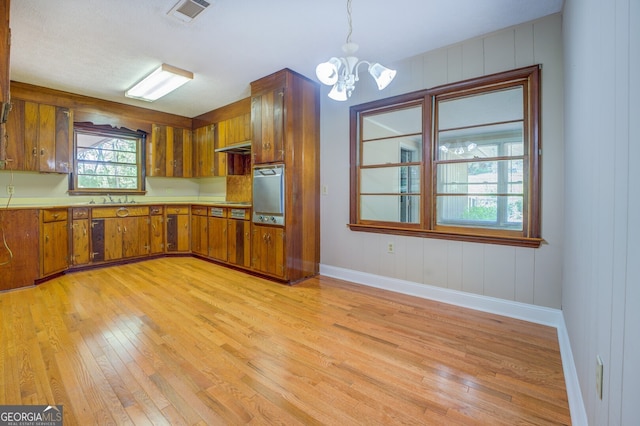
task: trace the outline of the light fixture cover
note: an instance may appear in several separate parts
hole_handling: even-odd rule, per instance
[[[385,67],[378,63],[372,63],[369,68],[369,72],[376,82],[380,91],[387,87],[394,78],[396,74],[396,70],[393,70]]]
[[[150,102],[154,101],[174,90],[193,79],[193,73],[163,63],[161,66],[141,81],[125,92],[125,96]]]

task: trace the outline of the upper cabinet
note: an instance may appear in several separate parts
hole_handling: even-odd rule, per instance
[[[11,111],[6,124],[6,135],[7,139],[6,158],[9,163],[6,169],[28,171],[67,173],[71,170],[73,123],[72,111],[68,108],[43,104],[13,98]]]
[[[170,126],[153,124],[151,138],[147,139],[146,166],[146,172],[147,176],[188,177],[193,177],[193,157],[192,134],[190,129],[175,128]]]
[[[272,82],[274,87],[263,87],[259,84],[252,83],[252,96],[251,103],[253,123],[253,135],[252,152],[254,164],[276,162],[282,162],[284,159],[284,121],[283,106],[285,94],[284,81],[276,80]],[[257,93],[253,94],[254,88],[255,84]]]
[[[215,142],[215,126],[211,124],[196,128],[193,132],[193,140],[194,144],[193,149],[193,163],[194,177],[208,177],[215,176],[215,166],[213,153]]]

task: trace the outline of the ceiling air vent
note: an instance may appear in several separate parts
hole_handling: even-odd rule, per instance
[[[208,7],[210,3],[204,0],[180,0],[167,14],[177,18],[184,22],[190,22]]]

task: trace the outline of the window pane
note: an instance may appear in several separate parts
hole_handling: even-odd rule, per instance
[[[509,121],[522,120],[524,116],[523,105],[523,86],[517,87],[443,101],[438,102],[438,129],[442,130],[480,125],[491,123],[497,123]]]
[[[420,203],[420,196],[375,195],[360,195],[360,219],[367,220],[406,223],[420,223],[420,217],[419,213]]]
[[[361,193],[420,193],[420,166],[400,166],[396,167],[373,168],[361,169],[360,182]]]
[[[419,105],[387,112],[367,114],[363,119],[362,130],[362,139],[367,140],[392,137],[411,134],[422,133],[422,106]]]
[[[142,181],[141,168],[139,163],[141,156],[140,152],[144,139],[135,132],[96,128],[77,127],[75,130],[76,168],[77,189],[125,189],[140,190]]]
[[[422,135],[416,136],[409,136],[370,141],[362,143],[362,165],[391,164],[395,163],[416,162],[420,162],[422,158]]]
[[[449,163],[437,164],[437,190],[439,194],[447,193],[452,194],[481,194],[498,193],[521,194],[523,190],[523,159],[511,160],[489,161],[479,162]]]
[[[437,196],[437,225],[444,225],[468,226],[514,230],[522,230],[523,210],[523,196],[455,195],[453,196]]]
[[[452,160],[478,158],[486,158],[502,156],[522,156],[524,152],[523,122],[508,123],[442,131],[438,132],[437,154],[438,160]]]

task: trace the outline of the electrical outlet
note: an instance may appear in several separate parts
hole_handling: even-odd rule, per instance
[[[387,252],[390,253],[394,253],[394,246],[393,242],[388,242],[387,248]]]
[[[7,185],[6,190],[8,195],[14,195],[15,193],[15,186],[13,185]]]
[[[321,191],[322,195],[328,195],[328,186],[326,185],[322,185],[321,187]]]
[[[603,396],[603,362],[600,356],[598,355],[597,354],[596,361],[596,389],[598,397],[602,400]]]

